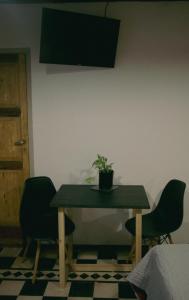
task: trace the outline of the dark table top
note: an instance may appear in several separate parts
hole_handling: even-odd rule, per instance
[[[141,185],[119,185],[118,188],[109,192],[100,191],[92,189],[93,185],[71,185],[67,184],[61,186],[54,197],[51,203],[51,207],[76,208],[123,208],[146,209],[150,208],[147,196],[144,187]]]

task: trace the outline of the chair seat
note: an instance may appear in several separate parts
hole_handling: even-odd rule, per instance
[[[36,223],[32,224],[32,230],[30,234],[30,237],[36,239],[42,239],[57,240],[58,238],[58,215],[56,211],[55,213],[51,213],[44,215],[43,214],[42,223],[41,220],[35,220],[35,222]],[[71,234],[74,232],[75,228],[75,226],[71,219],[69,218],[65,215],[65,234],[66,236]]]
[[[148,238],[157,237],[165,234],[165,232],[158,229],[154,219],[153,214],[149,213],[142,216],[142,238]],[[135,218],[130,218],[125,224],[126,229],[133,235],[135,236]]]

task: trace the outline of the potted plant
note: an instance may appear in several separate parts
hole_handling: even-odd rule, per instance
[[[93,162],[92,166],[96,168],[99,172],[99,189],[104,190],[108,190],[112,188],[113,182],[113,176],[114,172],[112,168],[112,164],[114,163],[108,163],[108,159],[105,157],[99,154],[97,154],[97,159]]]

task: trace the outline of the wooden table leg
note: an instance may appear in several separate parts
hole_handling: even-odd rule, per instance
[[[136,209],[135,212],[136,221],[135,234],[135,264],[136,264],[141,260],[142,254],[142,211],[140,209]]]
[[[60,207],[59,209],[58,207],[58,222],[59,240],[59,279],[60,287],[63,288],[65,287],[66,283],[66,270],[65,253],[65,220],[64,209]]]

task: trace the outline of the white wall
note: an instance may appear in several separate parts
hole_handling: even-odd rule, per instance
[[[121,19],[121,24],[115,69],[39,64],[40,29],[41,19],[41,5],[0,5],[0,48],[31,48],[31,105],[33,150],[32,148],[34,175],[49,175],[55,183],[57,188],[63,183],[83,183],[86,176],[91,173],[90,167],[95,158],[97,153],[101,153],[114,162],[115,178],[115,183],[126,184],[144,184],[151,204],[159,199],[160,192],[169,179],[176,178],[183,180],[189,185],[189,142],[188,135],[189,119],[188,115],[189,109],[188,93],[189,87],[189,3],[182,2],[128,3],[110,3],[107,16]],[[123,244],[129,239],[123,225],[128,216],[128,211],[110,210],[83,210],[73,212],[77,228],[75,235],[75,243],[118,243]],[[103,15],[105,3],[44,5],[44,7],[53,7],[60,8],[97,15]],[[189,222],[189,209],[188,191],[186,191],[184,224],[175,235],[176,242],[189,242],[188,232]]]

